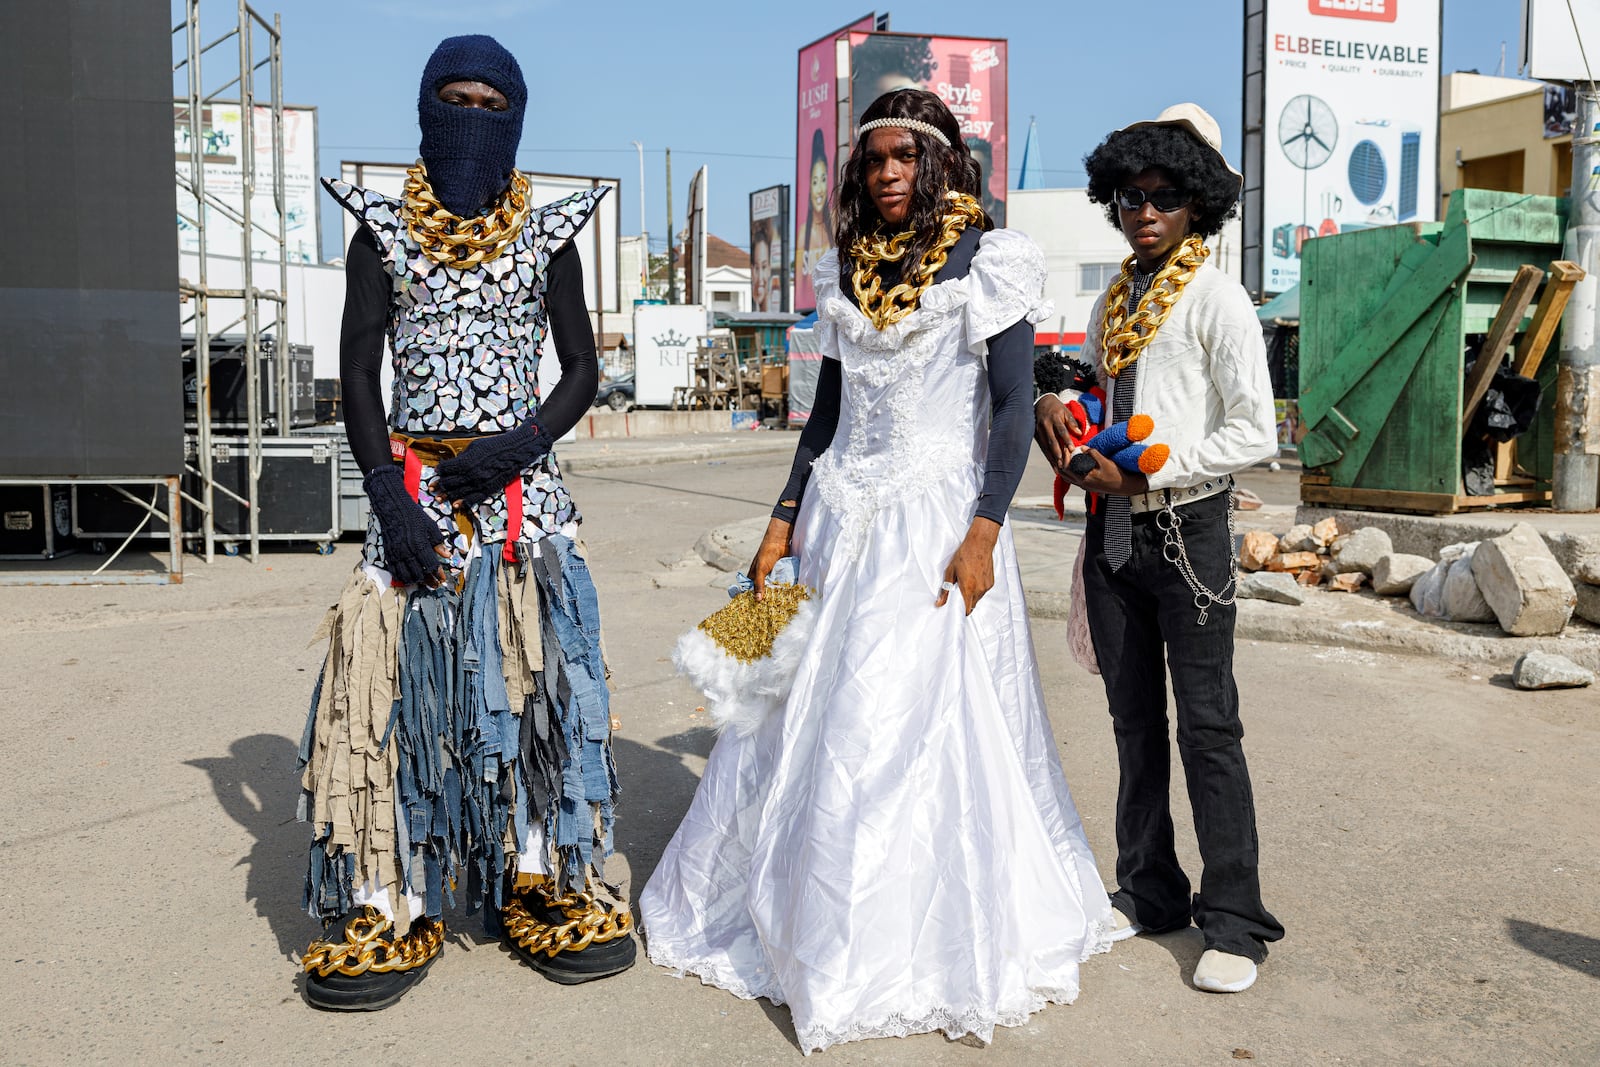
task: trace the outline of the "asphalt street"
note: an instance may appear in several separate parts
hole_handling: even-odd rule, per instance
[[[307,642],[358,556],[352,542],[327,557],[281,547],[258,561],[189,562],[182,587],[0,587],[10,744],[0,747],[0,869],[5,872],[0,1062],[315,1063],[775,1064],[800,1062],[785,1010],[680,979],[647,964],[600,984],[569,988],[548,983],[482,934],[477,917],[450,914],[448,947],[424,982],[397,1007],[375,1015],[318,1014],[300,1000],[296,956],[317,928],[299,909],[307,833],[295,820],[295,750],[321,650]],[[1557,1063],[1600,1063],[1593,1006],[1600,992],[1599,721],[1593,691],[1519,693],[1500,675],[1461,663],[1320,646],[1245,642],[1236,659],[1258,810],[1266,902],[1288,928],[1251,991],[1234,997],[1196,993],[1186,981],[1202,948],[1197,931],[1127,941],[1085,964],[1079,1001],[1046,1009],[981,1051],[932,1035],[843,1046],[821,1056],[837,1064]],[[567,479],[581,508],[605,618],[623,789],[616,864],[640,888],[688,804],[714,738],[694,692],[671,672],[673,639],[720,604],[725,576],[695,557],[694,543],[708,528],[764,514],[783,482],[789,459],[777,450],[715,461],[576,469]],[[1102,688],[1066,656],[1064,623],[1036,620],[1034,637],[1062,759],[1104,876],[1112,877],[1116,763]],[[1180,774],[1173,786],[1181,855],[1192,877],[1199,873]],[[1049,480],[1036,462],[1021,495],[1047,497]]]

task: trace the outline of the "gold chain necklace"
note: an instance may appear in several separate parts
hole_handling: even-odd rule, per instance
[[[884,293],[878,271],[879,262],[898,262],[903,258],[915,232],[907,231],[888,238],[878,234],[856,238],[850,249],[850,256],[856,265],[852,279],[853,289],[861,310],[878,331],[898,322],[915,310],[922,296],[932,284],[935,275],[947,263],[948,255],[968,225],[982,221],[983,213],[978,201],[966,194],[950,192],[950,210],[942,216],[942,232],[939,240],[922,258],[909,281],[899,283]]]
[[[447,210],[433,193],[424,163],[419,159],[406,173],[402,213],[408,232],[429,259],[441,265],[463,269],[473,268],[496,258],[518,237],[530,212],[529,197],[530,185],[526,176],[514,169],[511,173],[510,185],[486,214],[471,219],[463,219]]]
[[[1171,312],[1172,308],[1209,254],[1200,236],[1191,235],[1170,255],[1131,315],[1127,311],[1127,299],[1136,258],[1130,255],[1123,263],[1121,273],[1108,292],[1101,322],[1102,365],[1108,376],[1115,377],[1137,360]]]

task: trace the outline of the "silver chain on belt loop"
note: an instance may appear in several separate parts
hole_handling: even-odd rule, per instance
[[[1170,490],[1163,491],[1163,506],[1156,519],[1157,525],[1163,532],[1163,555],[1166,560],[1175,564],[1194,594],[1194,602],[1199,612],[1197,623],[1203,627],[1207,622],[1210,607],[1214,605],[1230,606],[1235,603],[1238,581],[1238,556],[1234,549],[1235,531],[1233,484],[1231,478],[1225,491],[1229,534],[1228,544],[1230,568],[1230,576],[1223,593],[1211,592],[1196,576],[1188,556],[1180,529],[1183,520],[1174,509]]]

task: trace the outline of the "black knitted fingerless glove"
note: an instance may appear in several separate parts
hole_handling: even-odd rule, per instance
[[[552,437],[530,420],[513,430],[485,437],[473,443],[459,455],[440,463],[436,469],[437,493],[445,499],[471,506],[482,502],[501,490],[553,447]]]
[[[444,563],[434,550],[446,540],[430,516],[407,492],[401,469],[393,464],[375,468],[363,478],[363,487],[379,522],[382,534],[385,560],[389,570],[398,581],[408,585],[420,583]]]

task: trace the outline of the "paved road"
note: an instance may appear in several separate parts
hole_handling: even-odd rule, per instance
[[[9,743],[0,748],[6,818],[0,841],[9,917],[0,933],[2,1061],[35,1064],[92,1061],[301,1063],[355,1054],[370,1062],[614,1064],[799,1063],[785,1012],[641,966],[602,985],[569,989],[546,983],[455,915],[445,956],[403,1005],[374,1017],[319,1015],[300,1002],[293,959],[313,930],[298,908],[306,833],[294,820],[293,752],[320,652],[306,641],[355,559],[354,545],[330,557],[276,550],[254,566],[239,559],[192,565],[182,588],[0,588]],[[1600,873],[1596,847],[1600,722],[1592,692],[1517,693],[1501,678],[1452,662],[1263,643],[1241,646],[1238,665],[1258,800],[1267,902],[1289,928],[1252,991],[1234,998],[1197,994],[1185,981],[1202,947],[1193,932],[1128,942],[1086,964],[1078,1004],[1047,1009],[981,1052],[931,1036],[846,1046],[825,1055],[838,1064],[1222,1064],[1249,1053],[1261,1064],[1596,1063],[1600,1054],[1592,1007],[1600,990]],[[723,575],[685,559],[707,527],[762,514],[781,483],[787,459],[778,452],[724,461],[580,470],[569,479],[585,514],[616,673],[617,755],[627,793],[618,833],[623,866],[640,886],[689,801],[713,739],[695,697],[665,659],[674,637],[717,605]],[[1034,632],[1061,754],[1104,873],[1111,873],[1115,764],[1101,687],[1065,657],[1063,624],[1040,621]],[[1043,496],[1049,484],[1034,470],[1022,492]]]

